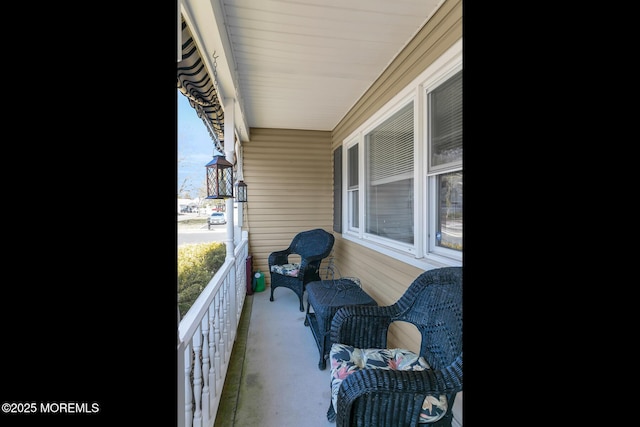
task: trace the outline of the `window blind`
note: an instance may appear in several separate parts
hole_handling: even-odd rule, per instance
[[[431,92],[429,96],[430,106],[431,156],[431,165],[435,166],[461,160],[462,154],[462,123],[463,119],[462,98],[462,70],[440,86]]]
[[[371,185],[378,185],[413,177],[413,145],[414,139],[413,104],[411,103],[404,107],[374,130],[367,135],[369,167],[369,181]]]

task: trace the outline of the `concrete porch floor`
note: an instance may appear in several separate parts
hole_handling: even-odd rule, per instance
[[[266,427],[327,427],[336,425],[327,420],[326,413],[330,403],[330,370],[328,366],[323,370],[318,369],[319,352],[311,331],[304,323],[304,313],[299,311],[298,295],[286,288],[275,289],[273,302],[269,301],[270,287],[264,291],[247,295],[217,415],[214,427],[244,427],[254,425]],[[303,301],[306,309],[306,292]]]

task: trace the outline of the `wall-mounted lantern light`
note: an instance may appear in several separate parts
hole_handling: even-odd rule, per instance
[[[205,165],[206,171],[207,199],[223,199],[233,197],[233,165],[226,160],[224,156],[214,156],[212,160]]]
[[[236,185],[237,185],[236,200],[238,202],[247,202],[247,186],[244,182],[243,180],[239,180]]]

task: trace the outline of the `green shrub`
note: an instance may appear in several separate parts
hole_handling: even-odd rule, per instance
[[[218,242],[212,242],[210,243],[203,243],[182,245],[178,247],[178,302],[181,319],[185,315],[197,298],[207,285],[224,262],[226,258],[226,244]]]

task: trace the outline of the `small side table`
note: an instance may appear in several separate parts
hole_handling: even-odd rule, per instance
[[[340,307],[347,305],[369,305],[376,306],[377,302],[372,298],[353,281],[345,278],[340,279],[315,281],[307,284],[306,288],[308,299],[306,314],[304,324],[310,327],[319,350],[320,358],[318,366],[320,370],[324,370],[331,346],[330,337],[330,329],[332,318]]]

